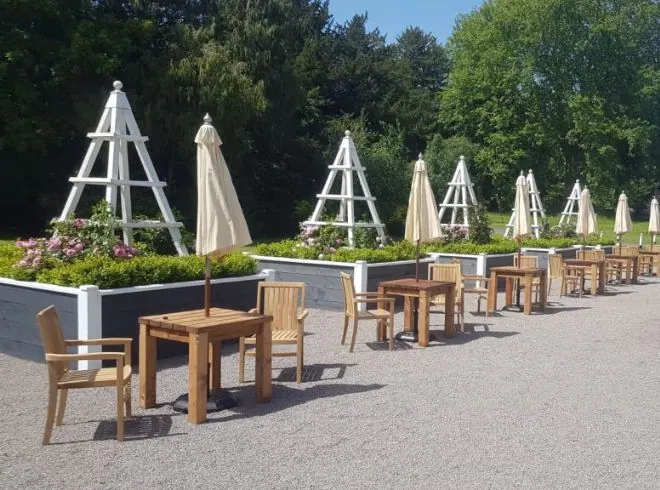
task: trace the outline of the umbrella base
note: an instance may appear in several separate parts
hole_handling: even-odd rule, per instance
[[[395,339],[400,341],[409,342],[418,342],[419,338],[418,329],[418,311],[416,308],[413,314],[413,330],[400,332],[395,335]],[[429,341],[435,340],[435,336],[429,333]]]
[[[231,408],[238,405],[238,398],[227,390],[216,390],[208,394],[206,412],[215,412]],[[173,409],[179,412],[188,413],[189,399],[187,393],[178,397],[173,404]]]

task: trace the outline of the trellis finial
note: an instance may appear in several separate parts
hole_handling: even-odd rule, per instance
[[[208,113],[207,112],[203,118],[204,123],[207,124],[211,124],[212,120],[212,119]]]
[[[123,89],[123,83],[120,81],[118,80],[113,82],[113,86],[115,89],[115,91],[121,91],[122,87]]]
[[[346,130],[345,132],[345,136],[348,137],[352,136],[351,135],[351,131],[350,130]]]

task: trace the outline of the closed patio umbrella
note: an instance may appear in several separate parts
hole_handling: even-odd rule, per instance
[[[651,202],[650,208],[650,212],[648,232],[653,235],[652,242],[654,245],[656,241],[656,236],[660,231],[660,207],[658,203],[658,200],[654,197]]]
[[[197,179],[198,201],[196,239],[196,254],[206,257],[205,278],[205,315],[209,317],[210,301],[210,256],[220,257],[235,248],[251,244],[251,238],[227,165],[220,150],[221,140],[216,130],[211,124],[211,118],[207,113],[204,118],[204,123],[199,129],[195,138],[197,145]]]
[[[416,280],[419,281],[419,267],[420,245],[422,243],[431,241],[442,236],[434,195],[428,177],[426,162],[422,158],[421,153],[418,160],[415,165],[412,182],[407,213],[405,229],[405,239],[417,245],[416,264]]]
[[[619,249],[621,253],[621,235],[630,232],[632,229],[632,223],[626,195],[622,192],[619,197],[618,203],[617,205],[615,218],[614,231],[617,236],[617,240],[619,241]]]
[[[427,167],[422,155],[419,153],[419,158],[415,165],[413,174],[405,227],[405,239],[416,244],[416,281],[419,281],[420,244],[431,241],[442,236],[435,198],[428,178]],[[416,305],[413,322],[414,328],[412,332],[405,331],[395,335],[398,340],[416,342],[418,338],[418,313]]]
[[[587,187],[584,187],[580,195],[578,215],[576,225],[576,234],[585,237],[590,234],[597,233],[598,231],[597,220],[591,200],[590,193]]]
[[[532,229],[530,215],[530,208],[527,181],[522,171],[517,179],[516,184],[516,193],[513,213],[514,213],[512,236],[518,243],[518,261],[519,267],[521,262],[520,258],[521,252],[521,241],[523,237],[528,236],[532,234]]]
[[[210,279],[211,273],[210,257],[220,257],[235,248],[251,243],[251,238],[232,181],[227,165],[220,150],[221,140],[216,130],[211,124],[211,117],[206,113],[204,123],[199,129],[194,140],[197,145],[197,178],[198,204],[196,238],[196,254],[205,257],[204,309],[206,318],[210,316],[211,291]],[[207,413],[233,407],[238,403],[237,398],[226,390],[216,390],[208,393]],[[183,394],[177,398],[173,404],[175,411],[188,412],[188,394]]]

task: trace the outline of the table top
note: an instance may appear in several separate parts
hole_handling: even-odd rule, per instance
[[[660,255],[660,251],[648,251],[642,250],[638,253],[641,255]]]
[[[435,281],[422,279],[416,280],[413,278],[402,279],[383,281],[378,284],[379,287],[390,288],[405,289],[413,291],[444,290],[448,289],[455,284],[451,282]]]
[[[495,272],[500,275],[528,276],[541,276],[546,275],[547,272],[546,269],[536,268],[523,268],[515,266],[500,266],[498,267],[490,267],[490,273]]]
[[[564,259],[564,264],[575,266],[586,266],[599,265],[604,264],[605,260],[596,260],[576,259]]]
[[[627,256],[612,254],[608,254],[607,256],[606,254],[606,259],[625,260],[637,260],[639,256]]]
[[[187,332],[204,332],[228,326],[233,326],[256,324],[272,321],[273,317],[269,315],[262,315],[243,311],[218,308],[211,308],[209,318],[204,315],[204,309],[186,311],[139,317],[139,323],[153,327],[166,328],[177,330],[183,330]]]

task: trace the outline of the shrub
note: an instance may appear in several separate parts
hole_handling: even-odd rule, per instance
[[[402,260],[409,260],[415,258],[416,248],[411,244],[404,241],[374,249],[368,248],[341,248],[331,253],[325,253],[321,247],[315,246],[304,246],[295,240],[282,240],[284,241],[256,245],[255,250],[256,255],[314,260],[323,260],[343,262],[353,262],[357,260],[364,260],[368,262],[388,262]]]
[[[153,284],[180,282],[204,279],[205,258],[194,256],[183,257],[165,256],[146,256],[127,261],[117,261],[107,257],[90,257],[71,264],[62,264],[50,269],[41,271],[36,277],[37,282],[76,287],[85,284],[92,284],[104,289]],[[211,278],[234,277],[254,274],[257,269],[256,261],[241,254],[229,254],[221,260],[212,260]]]
[[[489,220],[486,208],[483,204],[479,203],[471,207],[468,214],[469,232],[469,237],[470,241],[476,244],[487,244],[491,242],[491,236],[493,231],[490,227]]]
[[[444,253],[467,254],[500,254],[511,253],[517,251],[517,244],[509,240],[494,240],[490,243],[484,244],[478,244],[468,241],[450,243],[445,245],[435,244],[427,244],[424,249],[427,253],[435,252]]]

